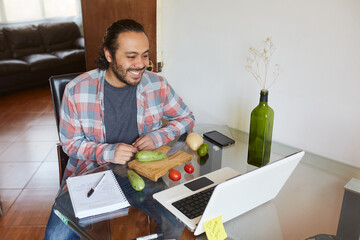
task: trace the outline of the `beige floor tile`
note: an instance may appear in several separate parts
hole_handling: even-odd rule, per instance
[[[10,163],[4,163],[0,162],[0,189],[24,188],[25,186],[36,171],[39,167],[41,163],[42,162],[32,162]]]
[[[46,225],[57,193],[59,188],[47,188],[45,189],[24,189],[10,209],[0,221],[0,226],[27,226]]]
[[[23,113],[17,112],[9,112],[1,118],[0,122],[8,124],[6,125],[9,126],[28,126],[32,125],[34,121],[37,121],[41,113],[29,112],[21,112]]]
[[[20,142],[29,141],[27,142],[42,141],[50,141],[54,142],[58,141],[58,136],[56,126],[39,126],[35,125],[37,126],[32,126],[29,128],[21,135],[16,139],[16,141]]]
[[[3,213],[4,215],[9,210],[11,206],[14,202],[18,196],[22,189],[0,189],[0,200],[2,205]]]
[[[0,154],[0,162],[33,162],[31,161],[39,162],[44,161],[47,156],[50,152],[53,147],[54,143],[52,142],[14,142],[9,145],[6,150],[1,153],[3,154]]]
[[[19,136],[23,135],[27,128],[26,126],[11,126],[7,124],[3,125],[0,125],[0,142],[12,142],[16,140]]]
[[[6,150],[8,145],[10,145],[10,143],[6,142],[0,142],[0,155],[1,156],[2,153]],[[0,161],[1,161],[1,157],[0,157]]]
[[[52,147],[50,151],[45,160],[47,162],[56,162],[56,163],[58,162],[57,149],[56,144],[57,144],[55,141],[53,144],[52,142]]]
[[[56,162],[43,162],[39,168],[26,187],[26,189],[33,188],[55,188],[59,187],[59,170],[58,163]]]
[[[56,128],[56,123],[55,116],[54,112],[44,112],[40,114],[36,120],[32,122],[32,125],[38,125],[42,126],[46,125],[55,126]]]

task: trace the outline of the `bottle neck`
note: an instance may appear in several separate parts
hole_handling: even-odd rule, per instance
[[[267,103],[268,101],[268,90],[264,89],[262,89],[260,93],[260,103]]]

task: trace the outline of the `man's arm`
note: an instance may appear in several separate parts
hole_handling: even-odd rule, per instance
[[[177,137],[191,130],[194,126],[195,119],[193,114],[188,107],[183,101],[175,92],[164,78],[165,96],[161,96],[163,103],[163,119],[169,120],[160,129],[147,133],[146,135],[150,136],[154,142],[156,147],[157,148],[173,140]]]

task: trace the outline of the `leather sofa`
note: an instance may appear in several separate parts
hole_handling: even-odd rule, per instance
[[[79,28],[75,22],[54,22],[52,23],[43,23],[36,25],[32,24],[17,26],[7,26],[0,29],[0,95],[10,91],[41,85],[49,84],[49,77],[61,74],[87,71],[86,70],[84,39],[81,35]]]

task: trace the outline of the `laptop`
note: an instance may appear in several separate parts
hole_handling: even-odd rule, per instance
[[[220,169],[192,180],[154,194],[153,198],[161,204],[180,220],[193,232],[195,236],[202,234],[204,231],[203,223],[216,217],[221,216],[224,223],[254,208],[275,198],[304,155],[304,150],[269,164],[265,166],[241,175],[236,171],[227,167]],[[191,200],[195,200],[195,203],[190,203]],[[201,207],[203,201],[205,206]]]

